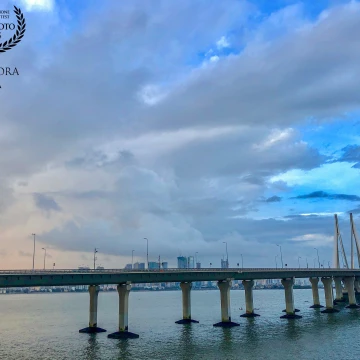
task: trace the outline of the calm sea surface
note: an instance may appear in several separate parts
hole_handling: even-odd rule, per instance
[[[0,295],[0,359],[47,359],[51,360],[66,359],[133,359],[175,360],[250,359],[297,359],[360,359],[360,310],[348,310],[341,306],[341,312],[336,314],[322,314],[317,310],[309,309],[312,299],[311,290],[294,290],[296,307],[301,310],[302,320],[284,320],[279,318],[284,308],[284,292],[280,290],[262,290],[254,291],[255,306],[261,317],[253,319],[240,318],[240,307],[244,307],[244,291],[231,291],[232,313],[233,321],[240,322],[240,327],[230,329],[213,328],[212,324],[220,321],[220,299],[218,291],[192,291],[192,316],[201,323],[189,325],[178,325],[173,323],[182,316],[181,291],[165,292],[134,292],[130,293],[129,330],[139,334],[141,338],[123,341],[106,338],[107,334],[117,330],[118,306],[117,292],[99,293],[98,325],[109,332],[92,335],[78,333],[79,329],[87,326],[88,317],[89,295],[84,293]],[[324,303],[324,294],[320,289],[322,301]]]

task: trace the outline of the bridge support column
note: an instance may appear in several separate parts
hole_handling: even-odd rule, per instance
[[[286,315],[281,316],[280,318],[284,319],[297,319],[302,318],[302,316],[295,314],[296,310],[294,306],[294,302],[293,289],[294,280],[295,279],[292,278],[288,279],[282,279],[281,282],[284,287],[285,291],[285,297],[286,307],[285,312],[286,310]]]
[[[354,285],[355,289],[356,294],[357,293],[360,293],[360,279],[359,277],[355,277]]]
[[[221,303],[221,311],[222,321],[213,325],[213,326],[218,327],[230,327],[239,326],[239,324],[231,321],[230,297],[230,291],[232,283],[229,279],[224,281],[218,281],[218,286],[220,291]]]
[[[311,282],[312,286],[313,305],[309,307],[312,308],[320,308],[324,307],[320,304],[319,293],[318,285],[319,279],[319,278],[315,277],[317,278],[310,278],[309,281]]]
[[[334,308],[333,293],[332,285],[332,281],[333,281],[331,277],[322,277],[321,280],[323,282],[325,295],[326,309],[320,312],[325,313],[332,313],[339,312],[339,310]]]
[[[245,314],[240,315],[240,317],[253,317],[260,316],[260,315],[255,313],[254,311],[253,300],[253,291],[254,281],[252,280],[243,280],[242,283],[244,287],[245,292],[246,312]]]
[[[95,285],[90,285],[88,289],[90,297],[89,319],[89,327],[84,328],[78,331],[81,333],[93,333],[106,332],[106,330],[99,327],[97,327],[97,316],[98,298],[98,294],[100,290],[100,287]]]
[[[117,289],[119,296],[119,331],[113,333],[108,335],[108,338],[123,339],[135,338],[139,338],[139,335],[132,333],[128,331],[128,301],[131,288],[131,284],[128,283],[118,284]]]
[[[191,318],[191,295],[192,283],[190,282],[182,282],[181,281],[180,286],[182,290],[182,299],[183,315],[183,319],[175,322],[178,324],[183,324],[198,323],[200,322],[192,319]]]
[[[345,277],[344,280],[345,286],[348,293],[349,305],[345,307],[350,308],[358,308],[360,307],[356,302],[354,286],[355,279],[352,275],[351,277]]]
[[[338,302],[343,302],[345,301],[342,290],[341,278],[339,277],[334,277],[335,286],[336,294],[334,302],[336,304]]]

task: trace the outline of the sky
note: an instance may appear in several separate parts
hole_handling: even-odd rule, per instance
[[[20,76],[0,76],[0,267],[4,269],[32,268],[33,242],[32,233],[36,234],[35,268],[43,268],[44,247],[47,251],[46,266],[61,269],[93,264],[93,249],[98,247],[97,264],[109,268],[121,268],[131,261],[132,249],[135,261],[146,262],[146,237],[149,241],[149,261],[166,261],[175,268],[177,255],[196,256],[203,266],[219,267],[227,247],[230,266],[235,268],[242,258],[246,267],[280,267],[280,244],[284,263],[289,267],[317,265],[317,248],[321,263],[327,266],[333,259],[334,213],[339,215],[340,228],[346,249],[350,248],[349,212],[354,214],[355,223],[360,230],[360,41],[360,1],[216,0],[123,0],[0,0],[1,9],[22,8],[26,21],[26,33],[20,44],[0,56],[0,67],[17,67]]]

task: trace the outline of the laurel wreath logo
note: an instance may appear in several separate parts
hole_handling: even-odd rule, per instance
[[[16,32],[11,38],[3,43],[0,43],[0,53],[11,49],[17,45],[21,40],[23,37],[26,30],[26,26],[25,19],[22,12],[21,13],[21,9],[14,6],[14,13],[16,14],[17,20],[17,24],[18,24]]]

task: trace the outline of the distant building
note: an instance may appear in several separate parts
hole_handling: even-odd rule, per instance
[[[79,266],[78,269],[81,270],[89,270],[91,269],[87,266]]]
[[[225,260],[221,259],[221,268],[228,268],[228,264],[227,260]]]
[[[104,270],[104,267],[102,266],[97,266],[97,268],[95,269],[100,270]]]
[[[145,270],[145,263],[141,263],[138,262],[134,263],[134,265],[133,269],[141,270]]]
[[[199,262],[196,263],[196,268],[199,269],[201,268],[201,263]]]
[[[164,269],[168,269],[168,262],[162,262],[162,268]]]
[[[152,270],[156,269],[159,269],[159,263],[157,262],[152,261],[148,263],[148,268],[150,269],[154,269]]]
[[[189,256],[187,260],[187,267],[190,268],[195,268],[195,261],[193,256]]]
[[[177,258],[178,263],[178,267],[179,269],[183,269],[187,268],[187,258],[182,256],[178,257]]]
[[[133,268],[132,264],[127,264],[125,267],[126,270],[132,270],[132,266]]]

